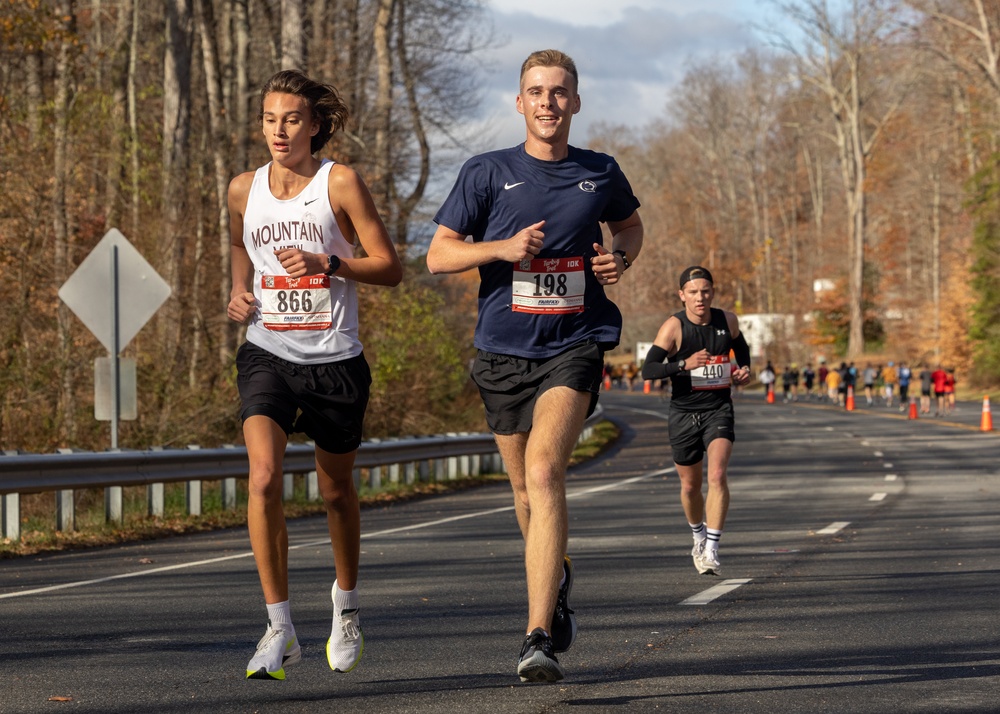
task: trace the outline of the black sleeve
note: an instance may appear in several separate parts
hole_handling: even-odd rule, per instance
[[[656,345],[652,345],[647,352],[642,369],[642,376],[644,380],[664,379],[672,376],[682,371],[678,362],[663,362],[669,359],[667,351]]]
[[[734,352],[737,363],[739,367],[750,367],[751,359],[750,350],[742,332],[732,341],[732,348]]]

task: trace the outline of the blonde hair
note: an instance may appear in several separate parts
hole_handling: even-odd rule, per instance
[[[536,67],[555,67],[562,68],[574,78],[574,91],[578,90],[579,79],[577,69],[573,59],[561,51],[553,49],[548,49],[531,53],[526,60],[522,63],[519,82],[523,82],[524,75],[530,70]]]

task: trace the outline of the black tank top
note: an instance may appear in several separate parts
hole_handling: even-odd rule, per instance
[[[687,318],[685,310],[673,315],[681,321],[682,333],[680,348],[674,357],[675,360],[685,359],[705,348],[713,356],[723,357],[728,361],[732,344],[732,338],[724,311],[720,309],[711,308],[711,319],[708,325],[696,325]],[[731,391],[728,380],[724,388],[692,389],[691,370],[686,370],[671,377],[672,385],[671,407],[684,411],[699,411],[711,409],[731,401]]]

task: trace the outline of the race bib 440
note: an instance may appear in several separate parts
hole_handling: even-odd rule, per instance
[[[276,331],[301,330],[319,330],[328,329],[332,323],[330,277],[323,275],[311,275],[298,278],[264,275],[261,280],[261,316],[264,326],[268,329]]]
[[[539,314],[563,314],[583,312],[585,287],[584,259],[580,257],[566,258],[538,259],[523,260],[514,266],[512,290],[512,311]]]
[[[730,388],[731,372],[731,365],[729,355],[709,357],[709,361],[706,365],[691,370],[691,384],[693,390],[709,390],[726,389]]]

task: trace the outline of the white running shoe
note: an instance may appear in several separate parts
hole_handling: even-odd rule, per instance
[[[695,568],[697,569],[700,574],[704,574],[700,561],[705,549],[707,540],[703,539],[704,540],[696,541],[691,553]]]
[[[331,635],[328,640],[326,650],[329,666],[334,671],[343,673],[350,672],[358,663],[363,653],[364,641],[359,618],[359,612],[357,608],[349,610],[343,610],[338,614],[335,608]]]
[[[248,679],[264,679],[285,680],[284,667],[297,663],[301,660],[301,649],[294,632],[283,629],[274,629],[269,622],[265,634],[259,642],[254,656],[247,665],[246,674]]]
[[[721,570],[720,563],[718,559],[717,551],[712,551],[705,549],[696,561],[696,566],[700,574],[707,575],[719,575]]]

